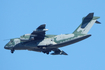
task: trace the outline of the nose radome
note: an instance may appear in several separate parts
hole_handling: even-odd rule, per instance
[[[4,49],[10,49],[14,47],[12,46],[6,46],[8,45],[4,46]]]
[[[8,49],[8,46],[4,46],[4,49]]]

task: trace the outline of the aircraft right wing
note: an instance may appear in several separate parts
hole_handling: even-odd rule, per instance
[[[53,55],[69,55],[63,51],[59,49],[53,49],[54,53],[50,54]]]

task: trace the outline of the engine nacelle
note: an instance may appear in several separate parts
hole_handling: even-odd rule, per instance
[[[39,32],[48,31],[48,29],[37,29],[34,31]]]
[[[63,51],[59,51],[61,52],[56,52],[50,54],[52,55],[69,55]]]

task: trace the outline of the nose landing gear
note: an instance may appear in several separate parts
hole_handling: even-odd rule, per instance
[[[11,53],[14,53],[15,50],[13,49],[11,49]]]

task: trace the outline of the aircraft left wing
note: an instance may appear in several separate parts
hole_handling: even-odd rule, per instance
[[[31,39],[37,40],[41,40],[44,39],[45,35],[45,32],[49,29],[45,29],[46,24],[43,24],[39,26],[36,30],[31,33],[30,38]]]
[[[63,51],[59,49],[53,49],[54,53],[50,54],[53,55],[69,55]]]

